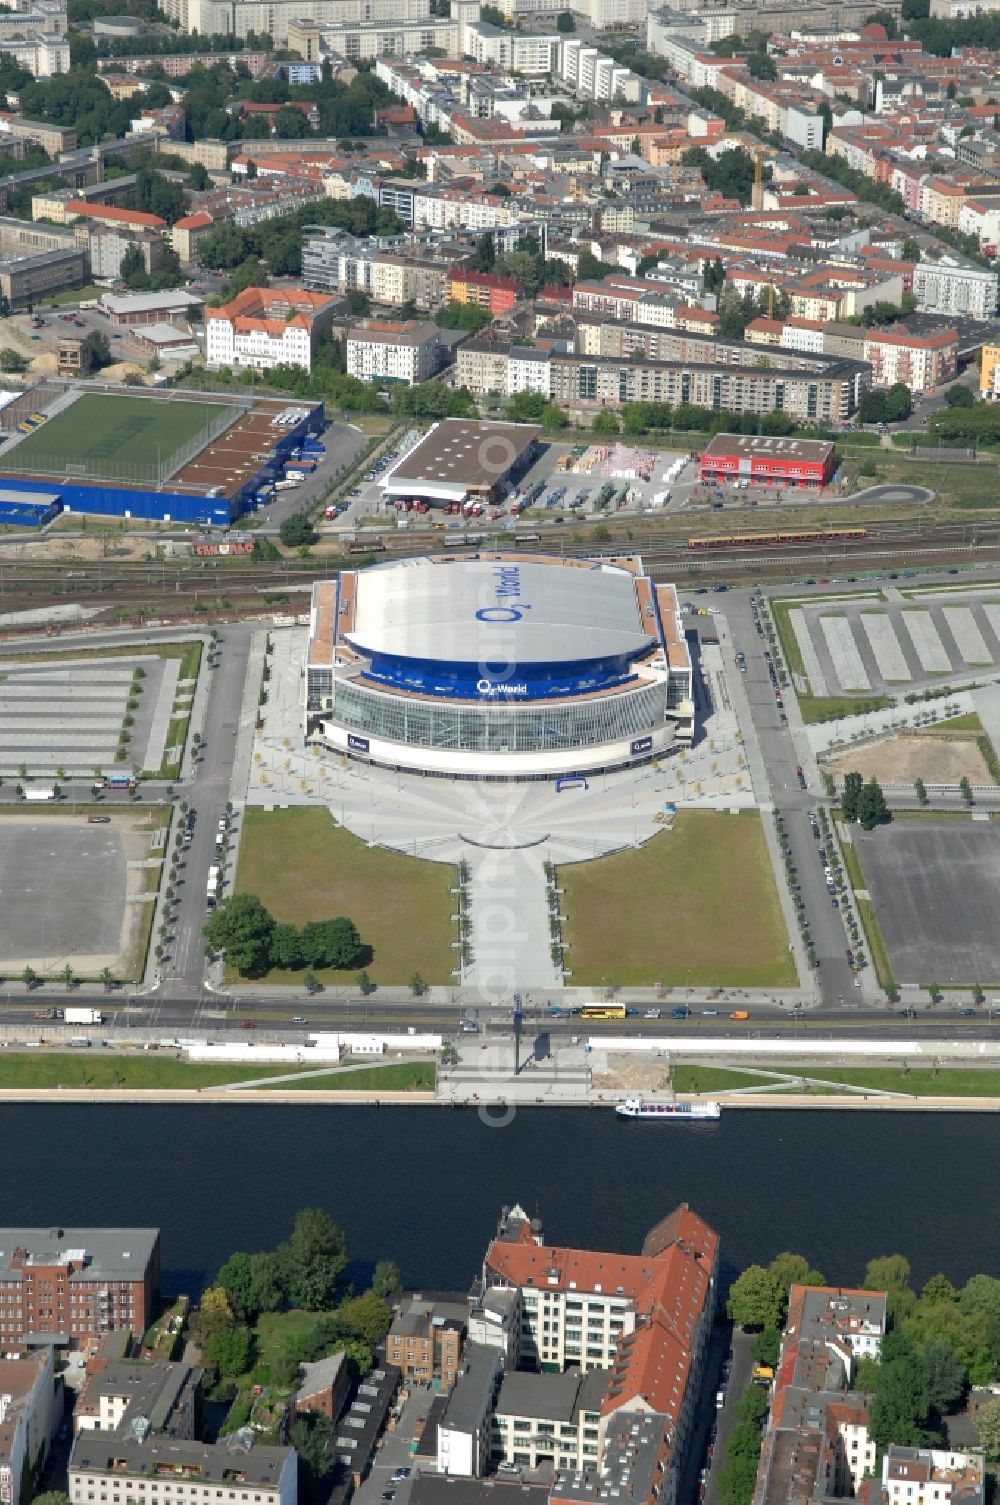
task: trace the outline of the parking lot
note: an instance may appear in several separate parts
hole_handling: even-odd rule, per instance
[[[789,613],[812,694],[821,696],[846,691],[870,692],[928,683],[945,676],[965,674],[1000,663],[1000,603],[970,598],[957,602],[927,598],[920,602],[882,601],[874,594],[848,602],[825,600],[797,605]]]
[[[50,660],[38,658],[6,663],[0,686],[0,776],[92,778],[96,769],[112,772],[123,733],[129,735],[128,759],[118,767],[160,769],[177,691],[179,660],[139,655],[135,657]],[[137,667],[142,669],[142,679],[133,679]]]
[[[421,1385],[414,1385],[408,1392],[396,1429],[385,1431],[370,1471],[355,1495],[356,1505],[408,1505],[415,1463],[411,1446],[421,1431],[434,1398],[433,1391]],[[392,1478],[401,1469],[411,1470],[404,1478]]]
[[[139,813],[117,813],[109,823],[91,824],[83,816],[46,811],[35,814],[3,813],[0,834],[0,900],[5,918],[0,965],[15,973],[30,964],[39,974],[55,974],[68,964],[77,972],[96,976],[105,965],[119,972],[143,910],[138,898],[147,888],[143,865],[150,853],[150,831]]]
[[[952,985],[992,984],[1000,980],[1000,932],[995,921],[1000,901],[1000,831],[994,823],[948,819],[921,821],[898,821],[867,834],[855,827],[852,834],[896,980],[901,983]]]

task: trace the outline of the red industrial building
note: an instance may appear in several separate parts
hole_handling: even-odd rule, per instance
[[[833,442],[776,437],[716,434],[701,455],[700,476],[701,481],[726,481],[743,484],[809,487],[823,487],[832,480],[836,466],[836,451]]]

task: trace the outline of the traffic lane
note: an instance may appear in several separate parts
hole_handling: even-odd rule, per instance
[[[824,1002],[830,1007],[850,998],[854,1002],[856,979],[849,966],[846,955],[848,942],[839,907],[835,908],[827,887],[823,863],[817,854],[822,843],[814,838],[806,809],[785,807],[782,812],[796,873],[816,953],[820,962],[819,981]]]
[[[718,1498],[720,1470],[725,1466],[727,1442],[739,1421],[737,1406],[750,1383],[754,1364],[752,1353],[752,1338],[738,1327],[732,1330],[729,1377],[726,1385],[723,1405],[717,1408],[717,1420],[713,1450],[706,1484],[705,1505],[714,1505]]]

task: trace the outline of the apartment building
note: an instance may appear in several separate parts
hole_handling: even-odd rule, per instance
[[[858,1495],[865,1477],[874,1471],[877,1447],[868,1432],[868,1398],[850,1389],[858,1358],[877,1357],[886,1325],[886,1293],[837,1288],[792,1286],[772,1405],[765,1431],[752,1505],[793,1505],[804,1498],[849,1498]]]
[[[2,50],[11,56],[18,65],[27,69],[36,78],[45,78],[68,72],[70,67],[70,48],[68,39],[61,35],[43,33],[22,39],[4,38]]]
[[[453,257],[443,246],[433,253],[390,251],[379,247],[401,245],[399,237],[372,238],[361,243],[330,227],[310,227],[303,233],[302,276],[306,287],[331,293],[365,292],[376,304],[398,307],[410,301],[419,311],[432,311],[442,307],[449,297],[448,282],[449,270],[454,260],[467,258],[468,251],[456,252]]]
[[[985,1459],[980,1449],[970,1452],[941,1449],[910,1447],[890,1443],[883,1457],[881,1481],[881,1505],[985,1505]]]
[[[913,290],[917,300],[918,310],[979,319],[992,318],[996,312],[998,293],[998,273],[983,268],[957,254],[946,253],[936,258],[925,258],[913,268]]]
[[[874,386],[889,386],[901,381],[913,392],[925,392],[954,379],[957,374],[958,337],[954,330],[946,330],[934,335],[919,335],[910,331],[901,323],[885,329],[867,331],[864,346],[864,358],[872,366],[872,382]]]
[[[213,1444],[176,1438],[144,1430],[144,1440],[120,1431],[84,1430],[77,1435],[68,1463],[70,1505],[91,1505],[100,1500],[112,1505],[154,1505],[169,1486],[172,1505],[202,1505],[209,1497],[215,1505],[297,1505],[297,1455],[293,1448],[257,1444],[250,1428]]]
[[[0,122],[0,143],[5,134],[39,145],[54,158],[65,152],[72,152],[77,145],[76,128],[35,121],[19,116],[4,116]],[[18,22],[23,21],[23,17],[19,14],[10,17]]]
[[[689,1438],[716,1301],[718,1242],[716,1234],[684,1204],[651,1230],[638,1257],[546,1246],[540,1223],[517,1206],[503,1211],[497,1234],[486,1254],[469,1329],[479,1331],[477,1312],[499,1296],[505,1299],[489,1324],[496,1335],[492,1365],[484,1357],[476,1387],[469,1387],[469,1416],[480,1417],[487,1395],[493,1394],[490,1445],[494,1459],[553,1467],[557,1474],[550,1496],[569,1501],[600,1501],[611,1469],[627,1483],[656,1479],[659,1505],[673,1505]],[[481,1433],[462,1437],[461,1471],[475,1476]],[[624,1490],[625,1498],[650,1499],[649,1488],[637,1496],[630,1487]],[[494,1367],[516,1356],[518,1372]],[[458,1399],[464,1389],[461,1376],[452,1395]],[[458,1444],[452,1439],[448,1456],[455,1459]]]
[[[247,288],[228,304],[206,310],[206,362],[210,368],[252,369],[265,370],[280,364],[293,364],[310,371],[314,354],[321,339],[329,333],[338,307],[338,299],[300,289],[275,289]]]
[[[489,311],[492,317],[496,318],[511,311],[518,301],[518,286],[514,279],[497,274],[476,272],[457,268],[449,274],[448,287],[449,299],[462,304],[474,304]]]
[[[428,1383],[438,1380],[444,1388],[450,1387],[458,1374],[467,1326],[467,1308],[460,1304],[428,1300],[415,1296],[406,1300],[396,1311],[386,1341],[386,1354],[388,1361],[400,1369],[405,1380],[414,1379]]]
[[[609,1384],[609,1370],[595,1368],[583,1373],[572,1370],[561,1374],[514,1372],[504,1375],[495,1406],[492,1423],[492,1455],[495,1461],[503,1461],[532,1469],[549,1466],[563,1472],[598,1468],[603,1430],[602,1413]]]
[[[119,1328],[143,1333],[151,1320],[153,1298],[159,1282],[159,1233],[157,1229],[0,1228],[0,1346],[44,1342],[88,1351],[101,1334]],[[5,275],[0,267],[0,285]]]
[[[437,371],[441,358],[441,345],[437,326],[428,322],[408,321],[398,322],[367,320],[362,324],[349,330],[347,336],[347,373],[365,381],[378,381],[413,385],[430,379]]]
[[[61,1408],[57,1410],[55,1396],[54,1350],[47,1345],[38,1351],[0,1358],[0,1500],[14,1505],[31,1494],[31,1486],[43,1473],[51,1440],[61,1420]]]
[[[135,1433],[134,1422],[140,1419],[148,1424],[149,1430],[180,1440],[189,1440],[195,1437],[196,1396],[202,1372],[185,1364],[153,1359],[136,1360],[102,1358],[101,1366],[88,1374],[78,1396],[73,1415],[74,1432]]]

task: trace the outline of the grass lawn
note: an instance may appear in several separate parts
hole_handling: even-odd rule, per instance
[[[66,289],[57,293],[44,293],[37,301],[35,306],[38,311],[44,313],[45,307],[52,305],[69,305],[100,298],[109,289],[91,284],[83,287],[72,289]]]
[[[449,865],[415,859],[367,845],[334,823],[327,809],[299,807],[269,811],[253,806],[245,811],[235,891],[256,894],[278,921],[298,924],[345,915],[354,920],[363,942],[372,949],[372,959],[364,965],[374,983],[405,984],[416,971],[429,983],[449,983],[454,962],[451,888],[456,884],[456,871]],[[327,970],[316,973],[325,983],[354,982],[356,968],[347,973]],[[301,984],[302,973],[274,971],[265,980],[271,983]]]
[[[977,713],[973,712],[948,718],[944,718],[937,722],[932,724],[929,730],[936,731],[968,731],[983,732],[982,722]]]
[[[737,815],[687,810],[679,812],[673,830],[656,835],[641,849],[559,868],[559,882],[564,891],[566,958],[573,986],[650,986],[660,982],[672,986],[782,986],[795,984],[796,976],[759,815],[752,811]]]
[[[821,1065],[809,1068],[808,1075],[826,1080],[875,1089],[883,1089],[917,1095],[940,1096],[1000,1097],[1000,1070],[943,1067],[936,1075],[932,1069],[916,1069],[905,1073],[900,1069],[888,1067],[868,1068],[829,1069]]]
[[[334,1068],[328,1073],[306,1077],[275,1085],[275,1089],[338,1091],[368,1091],[374,1089],[386,1091],[434,1091],[436,1074],[434,1061],[393,1064],[345,1071]]]
[[[328,1317],[328,1313],[292,1309],[288,1311],[261,1314],[255,1329],[258,1351],[258,1361],[268,1367],[275,1356],[293,1345],[297,1346],[312,1334],[318,1323]]]
[[[61,1052],[42,1050],[18,1052],[5,1050],[0,1057],[0,1088],[49,1088],[64,1087],[158,1089],[197,1089],[288,1073],[288,1065],[193,1064],[167,1054],[116,1055],[95,1047],[88,1050]]]
[[[686,1093],[702,1093],[719,1092],[759,1085],[770,1079],[757,1073],[735,1071],[718,1067],[707,1067],[690,1064],[674,1065],[672,1072],[672,1084],[675,1092]]]
[[[221,411],[192,401],[169,401],[88,393],[48,420],[11,450],[4,463],[14,472],[54,470],[61,474],[67,465],[84,465],[88,476],[122,477],[121,466],[156,467],[158,462],[166,462],[203,430]]]

